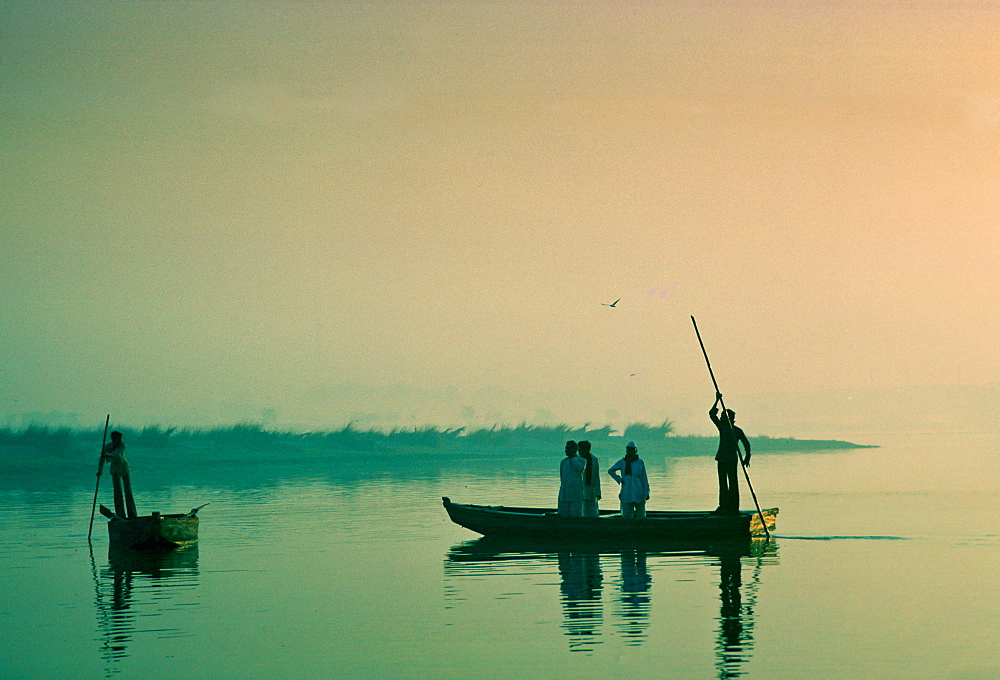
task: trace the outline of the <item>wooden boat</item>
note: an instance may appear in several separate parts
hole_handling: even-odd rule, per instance
[[[443,504],[453,522],[485,536],[522,539],[533,538],[575,540],[629,541],[634,540],[735,540],[762,538],[766,535],[760,514],[755,511],[742,511],[738,514],[721,515],[706,511],[647,511],[645,518],[624,518],[616,511],[601,511],[600,517],[567,517],[558,515],[554,509],[458,504],[443,496]],[[762,510],[769,531],[774,529],[778,508]]]
[[[147,550],[151,549],[170,550],[197,541],[199,522],[197,513],[204,505],[193,509],[186,513],[163,515],[155,511],[152,515],[131,518],[122,518],[101,504],[100,509],[101,514],[109,519],[108,527],[110,540],[113,545],[134,549]]]

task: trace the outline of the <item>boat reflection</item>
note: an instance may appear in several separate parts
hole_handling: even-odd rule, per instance
[[[136,551],[126,548],[109,547],[108,564],[98,571],[91,551],[91,562],[95,591],[95,606],[101,642],[101,655],[105,662],[106,674],[109,678],[118,672],[117,663],[129,655],[129,647],[139,632],[146,632],[138,625],[141,620],[148,626],[151,622],[148,617],[162,615],[183,605],[183,594],[196,585],[198,573],[198,547],[196,543],[173,551]],[[157,625],[149,630],[160,637],[181,637],[183,633],[166,625]]]
[[[470,575],[522,573],[526,563],[536,564],[541,573],[557,572],[560,578],[560,602],[562,610],[562,631],[568,638],[570,651],[593,651],[609,630],[622,645],[642,645],[648,637],[652,612],[653,574],[674,571],[673,580],[691,580],[691,568],[708,570],[719,585],[718,633],[715,643],[715,664],[719,678],[734,678],[743,675],[753,647],[753,617],[763,565],[777,562],[777,544],[773,541],[745,541],[707,545],[675,544],[597,546],[568,543],[543,545],[490,538],[482,538],[453,546],[446,558],[446,578]],[[669,611],[669,616],[682,620],[689,613],[682,611]],[[744,586],[744,573],[748,569],[753,575]]]

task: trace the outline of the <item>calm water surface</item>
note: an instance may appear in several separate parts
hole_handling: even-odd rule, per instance
[[[132,462],[140,510],[180,511],[210,501],[202,513],[200,546],[156,560],[109,554],[105,525],[99,521],[91,547],[86,540],[93,479],[52,489],[44,479],[0,489],[0,572],[6,586],[0,596],[0,678],[635,678],[1000,678],[1000,459],[995,434],[882,434],[839,438],[881,445],[878,449],[754,456],[751,474],[762,505],[781,507],[776,541],[750,550],[562,550],[490,543],[449,522],[439,502],[443,494],[459,502],[553,505],[559,450],[545,470],[531,459],[462,460],[428,457],[332,458],[319,465],[217,469],[194,484],[147,487],[143,475],[156,467],[137,453]],[[714,508],[714,468],[711,459],[649,457],[653,509]],[[605,468],[617,457],[617,451],[597,451]]]

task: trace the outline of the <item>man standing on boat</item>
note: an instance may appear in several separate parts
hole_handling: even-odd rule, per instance
[[[565,451],[566,457],[562,460],[560,468],[560,488],[558,498],[558,514],[565,516],[583,516],[584,488],[584,471],[587,463],[583,458],[577,455],[577,443],[571,440],[566,442]]]
[[[114,498],[115,514],[123,518],[133,518],[138,516],[131,488],[129,468],[125,453],[125,446],[122,439],[122,433],[114,430],[111,434],[111,442],[107,444],[102,452],[102,459],[110,462],[109,468],[112,478]]]
[[[619,495],[621,514],[623,518],[642,518],[646,517],[645,504],[650,496],[650,489],[644,463],[638,456],[635,441],[629,441],[626,447],[626,454],[607,471],[621,487]]]
[[[591,445],[589,441],[579,441],[578,446],[579,455],[586,461],[583,477],[583,517],[599,517],[599,511],[598,502],[601,498],[600,477],[598,469],[599,462],[597,457],[591,453]]]
[[[740,458],[738,447],[740,442],[744,445],[746,454],[743,460],[743,465],[749,465],[751,454],[750,444],[743,430],[735,425],[735,412],[727,408],[720,419],[718,412],[718,406],[722,395],[717,393],[715,402],[709,412],[710,418],[719,431],[720,439],[716,456],[719,484],[719,507],[714,511],[718,514],[738,514],[739,508],[738,464]]]

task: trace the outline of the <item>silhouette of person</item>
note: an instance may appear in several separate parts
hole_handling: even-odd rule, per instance
[[[560,516],[583,516],[584,484],[583,478],[586,462],[583,458],[577,455],[577,445],[575,441],[571,440],[566,442],[565,451],[566,457],[561,461],[560,470],[560,486],[557,511]]]
[[[102,459],[110,462],[109,469],[112,477],[115,512],[119,517],[128,518],[138,517],[131,487],[129,467],[125,454],[125,446],[122,439],[122,433],[114,430],[111,434],[111,442],[107,444],[102,452]]]
[[[739,460],[739,442],[743,443],[746,453],[742,463],[749,466],[751,454],[750,444],[743,430],[735,425],[735,412],[727,408],[720,419],[718,412],[718,406],[722,395],[717,392],[715,402],[709,412],[710,418],[717,428],[720,436],[719,445],[716,456],[719,484],[719,505],[715,512],[721,514],[735,514],[739,512],[739,493],[737,464]]]
[[[579,455],[587,462],[584,470],[583,501],[583,516],[590,517],[599,517],[599,512],[598,502],[601,498],[600,475],[598,471],[599,462],[597,457],[591,453],[591,445],[589,441],[581,441],[577,444]]]
[[[614,464],[608,471],[609,475],[621,486],[619,496],[622,517],[629,518],[645,518],[645,503],[649,498],[650,490],[644,462],[639,458],[634,440],[627,443],[625,456]]]

